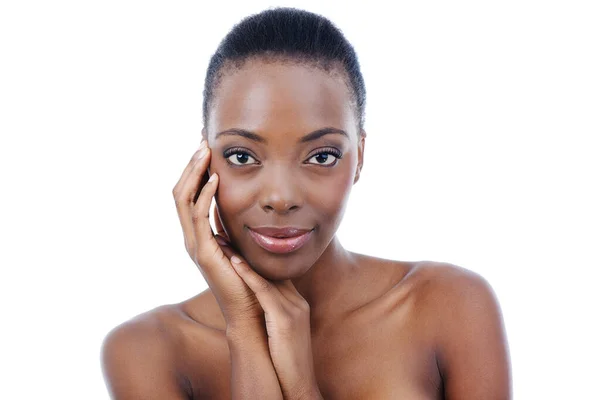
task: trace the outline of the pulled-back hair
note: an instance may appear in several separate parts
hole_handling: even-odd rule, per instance
[[[268,62],[297,63],[319,68],[329,73],[344,72],[344,79],[352,94],[359,134],[364,128],[366,91],[363,78],[355,51],[339,29],[329,20],[321,15],[298,9],[285,7],[270,9],[247,17],[234,26],[221,42],[210,60],[205,80],[203,107],[203,124],[207,126],[209,112],[221,78],[229,71],[241,68],[248,59],[260,59]]]

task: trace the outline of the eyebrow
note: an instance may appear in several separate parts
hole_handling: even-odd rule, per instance
[[[339,134],[343,135],[348,138],[349,138],[348,134],[343,130],[336,128],[330,127],[326,127],[314,131],[302,137],[297,143],[304,143],[318,139],[323,136],[329,134]],[[216,134],[215,139],[222,135],[234,135],[241,136],[253,141],[260,143],[266,144],[267,140],[261,136],[253,132],[243,129],[236,128],[232,128],[220,132]]]

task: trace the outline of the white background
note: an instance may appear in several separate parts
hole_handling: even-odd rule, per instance
[[[600,85],[600,14],[595,1],[457,1],[393,2],[261,1],[242,2],[140,1],[13,1],[0,5],[0,158],[2,193],[0,199],[0,319],[0,399],[107,399],[100,367],[100,345],[107,332],[129,318],[163,304],[180,302],[207,288],[202,276],[186,253],[171,191],[200,141],[202,90],[208,60],[222,38],[239,19],[273,5],[294,5],[325,15],[341,28],[358,53],[367,86],[367,138],[364,170],[355,187],[338,237],[348,249],[384,258],[447,261],[480,273],[492,284],[502,307],[510,345],[515,399],[588,399],[597,394],[598,320],[599,181]]]

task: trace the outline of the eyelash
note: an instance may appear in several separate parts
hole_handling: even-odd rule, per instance
[[[337,160],[331,164],[327,165],[318,164],[310,163],[310,164],[323,166],[324,167],[332,167],[336,165],[338,160],[342,158],[342,153],[338,150],[334,148],[325,148],[309,157],[311,159],[316,156],[323,154],[330,154],[334,156]],[[249,156],[255,158],[253,155],[243,148],[234,148],[228,149],[224,151],[223,155],[228,163],[234,167],[241,167],[245,166],[232,163],[229,159],[230,156],[236,154],[244,154]],[[256,165],[254,164],[246,164],[249,165]]]

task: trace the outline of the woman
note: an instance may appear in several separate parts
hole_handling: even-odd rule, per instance
[[[211,288],[182,303],[163,306],[128,321],[110,332],[103,343],[103,371],[113,399],[507,399],[511,397],[509,357],[501,313],[492,289],[480,275],[445,263],[392,261],[346,251],[335,236],[351,190],[361,173],[366,135],[364,128],[365,88],[355,52],[339,30],[321,16],[295,9],[272,9],[242,20],[224,39],[210,62],[205,83],[203,140],[173,190],[187,250]],[[216,199],[214,235],[209,222],[211,197]]]

